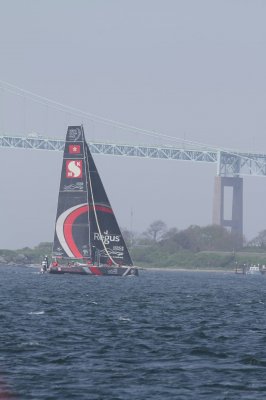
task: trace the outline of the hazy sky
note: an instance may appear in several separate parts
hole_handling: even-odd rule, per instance
[[[266,52],[266,0],[43,0],[0,0],[0,79],[65,104],[108,118],[139,127],[211,145],[266,153]],[[142,231],[154,220],[163,219],[169,227],[185,228],[192,224],[206,225],[211,223],[214,178],[216,171],[215,165],[158,160],[150,160],[96,156],[95,160],[121,227],[130,227],[130,213],[133,208],[133,230]],[[62,153],[0,149],[0,222],[0,248],[16,248],[36,245],[41,241],[52,241],[57,202]],[[73,118],[66,113],[54,113],[48,109],[40,110],[24,98],[15,99],[0,90],[0,130],[9,134],[24,134],[33,131],[52,137],[64,137],[68,125],[84,123],[88,139],[114,140],[115,132],[107,127],[98,128]],[[244,230],[249,239],[266,227],[265,199],[266,195],[266,178],[244,178]],[[139,136],[125,135],[123,141],[139,142]]]

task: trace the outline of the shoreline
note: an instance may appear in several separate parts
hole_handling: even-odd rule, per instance
[[[232,269],[233,270],[212,269],[199,269],[187,268],[181,267],[183,268],[173,267],[174,268],[166,267],[143,267],[145,268],[140,268],[140,270],[151,271],[157,271],[164,272],[162,271],[170,272],[174,271],[175,272],[199,272],[218,273],[222,273],[231,274],[236,272]]]
[[[149,271],[170,272],[191,272],[212,273],[217,273],[230,274],[235,273],[235,270],[229,270],[215,269],[207,268],[209,269],[192,268],[186,267],[188,268],[182,267],[183,268],[175,267],[138,267],[140,271]],[[41,269],[41,265],[35,264],[22,264],[18,265],[12,264],[0,264],[0,268],[2,266],[6,266],[11,268],[14,267],[21,267]]]

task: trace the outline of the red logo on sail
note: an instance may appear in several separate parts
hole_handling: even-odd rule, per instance
[[[82,178],[82,160],[66,160],[66,177],[69,178]]]
[[[69,154],[80,154],[80,145],[69,145]]]

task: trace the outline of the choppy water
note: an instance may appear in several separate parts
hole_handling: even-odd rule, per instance
[[[123,400],[134,399],[142,400],[183,399],[266,399],[266,276],[238,276],[231,274],[209,273],[142,271],[139,278],[128,278],[40,275],[32,268],[0,267],[0,373],[2,379],[16,399],[57,399]]]

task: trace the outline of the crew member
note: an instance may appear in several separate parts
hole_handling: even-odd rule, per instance
[[[42,261],[42,270],[44,273],[47,269],[47,266],[46,261]]]

